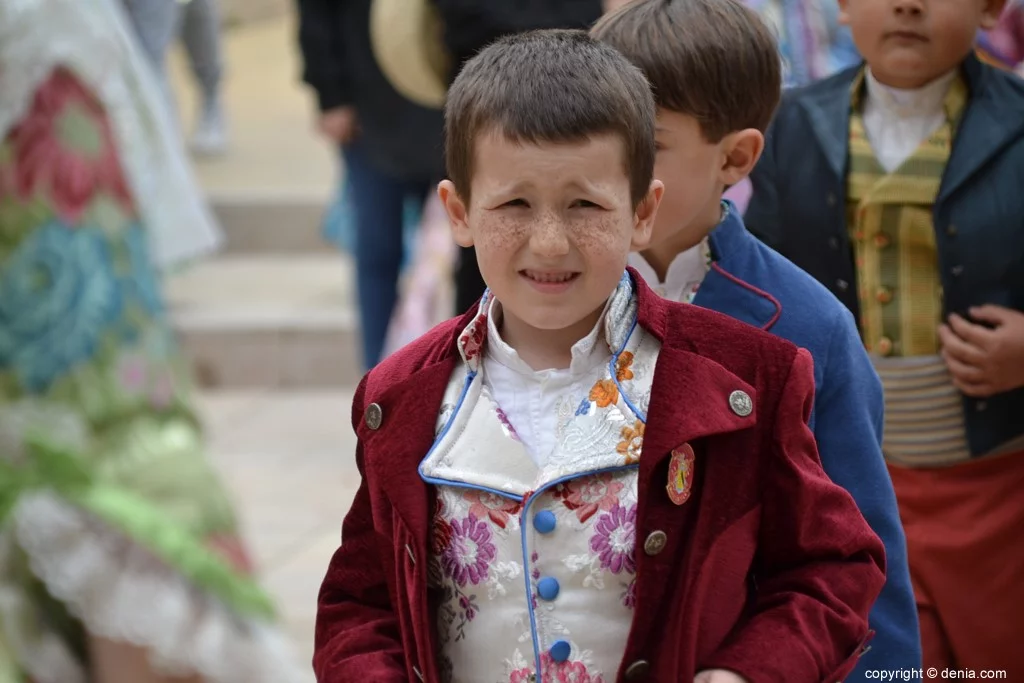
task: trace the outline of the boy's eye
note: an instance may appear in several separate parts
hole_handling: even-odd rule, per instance
[[[656,141],[655,144],[655,148],[656,152],[664,151],[667,148],[666,145],[660,142]]]
[[[572,208],[601,208],[596,204],[587,200],[580,199],[575,201],[572,205]]]
[[[529,208],[529,204],[524,199],[520,198],[512,199],[501,206],[505,207],[518,207]]]

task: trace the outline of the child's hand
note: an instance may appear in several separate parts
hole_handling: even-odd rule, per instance
[[[343,145],[349,144],[354,138],[358,129],[357,113],[354,107],[350,105],[344,105],[321,113],[318,122],[318,128],[321,134],[333,142]]]
[[[694,683],[748,683],[744,678],[730,671],[718,669],[703,671],[697,674]]]
[[[986,305],[970,309],[969,313],[974,319],[995,325],[994,329],[974,324],[955,314],[949,316],[949,325],[940,325],[939,334],[942,345],[942,355],[950,371],[955,386],[966,395],[981,398],[1015,389],[1024,386],[1024,313],[1000,306]]]

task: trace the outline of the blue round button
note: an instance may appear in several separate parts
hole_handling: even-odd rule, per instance
[[[559,594],[560,588],[559,582],[554,577],[544,577],[539,580],[537,586],[538,595],[544,600],[549,601],[555,600]]]
[[[559,640],[554,643],[550,648],[549,653],[553,661],[559,663],[567,661],[571,652],[571,646],[567,641]]]
[[[550,533],[556,528],[556,518],[553,512],[546,510],[538,512],[534,517],[533,522],[535,528],[539,533],[546,534]]]

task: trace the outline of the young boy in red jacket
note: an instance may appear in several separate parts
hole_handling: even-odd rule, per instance
[[[626,265],[627,255],[647,244],[664,187],[653,177],[655,108],[648,81],[616,51],[577,31],[544,31],[503,39],[471,59],[451,88],[445,112],[449,178],[438,187],[459,245],[475,247],[488,290],[473,311],[441,325],[370,371],[357,390],[352,411],[361,484],[321,590],[313,664],[319,681],[602,682],[612,680],[717,683],[840,681],[853,667],[869,636],[866,616],[884,581],[884,551],[848,494],[824,475],[807,423],[814,387],[810,356],[791,344],[714,312],[662,300]]]

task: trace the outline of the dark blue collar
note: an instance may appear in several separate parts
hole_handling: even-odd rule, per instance
[[[725,201],[727,211],[724,219],[708,237],[714,262],[698,291],[693,303],[702,307],[714,310],[764,330],[770,330],[782,314],[782,306],[775,297],[743,279],[766,265],[759,256],[760,244],[754,236],[746,230],[738,210],[731,202]]]

